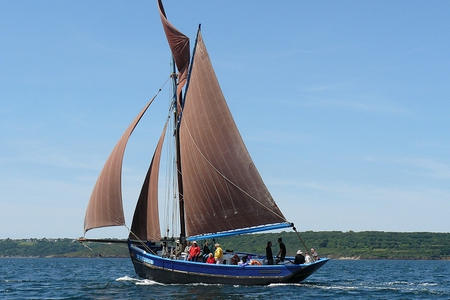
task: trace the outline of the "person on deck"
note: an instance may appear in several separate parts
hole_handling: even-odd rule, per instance
[[[280,237],[279,236],[278,241],[280,250],[279,251],[277,255],[276,265],[277,264],[280,262],[284,262],[284,261],[286,254],[286,247],[284,243],[282,242],[282,238]]]
[[[221,248],[219,243],[216,243],[215,246],[216,249],[214,253],[214,257],[216,261],[216,264],[221,264],[223,261],[223,252],[222,248]]]
[[[240,260],[239,256],[237,254],[233,254],[235,255],[231,258],[230,264],[231,262],[231,265],[238,265],[238,263]]]
[[[161,256],[163,257],[167,257],[169,256],[169,252],[167,242],[163,242],[162,245],[162,252]]]
[[[192,245],[189,250],[189,255],[188,260],[191,261],[196,261],[198,256],[200,255],[201,250],[196,241],[194,241],[193,240]]]
[[[209,249],[208,243],[206,240],[205,242],[202,249],[203,261],[206,261],[208,257],[211,252],[210,247]]]
[[[214,258],[212,253],[210,253],[209,252],[208,257],[206,261],[206,263],[213,264],[215,264],[216,263],[215,258]]]
[[[304,264],[305,262],[305,257],[303,256],[303,252],[300,250],[298,250],[294,260],[294,264]]]
[[[187,242],[186,246],[182,254],[184,258],[184,260],[187,260],[189,256],[189,253],[191,245],[190,242]]]
[[[317,252],[314,248],[311,248],[311,254],[314,262],[315,261],[316,261],[320,259]]]
[[[244,266],[248,265],[248,256],[245,255],[245,257],[244,255],[238,263],[239,266]]]
[[[267,264],[269,265],[273,265],[273,256],[271,247],[272,245],[271,241],[268,241],[267,243],[266,250],[266,254]]]
[[[180,242],[180,240],[176,240],[175,255],[175,256],[177,259],[180,255],[181,257],[182,250],[182,246]]]
[[[308,264],[312,263],[313,261],[310,254],[306,253],[305,256],[305,263]]]

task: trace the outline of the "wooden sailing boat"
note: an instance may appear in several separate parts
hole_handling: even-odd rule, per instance
[[[293,224],[287,221],[270,194],[252,161],[226,103],[213,69],[199,27],[191,61],[189,39],[168,22],[162,3],[158,0],[158,6],[163,27],[179,74],[172,76],[174,88],[173,117],[175,133],[177,182],[180,229],[179,242],[183,245],[192,240],[213,239],[220,237],[290,227],[295,228]],[[322,259],[309,264],[296,265],[290,262],[274,265],[248,265],[244,266],[186,261],[175,254],[170,255],[167,244],[170,240],[161,238],[158,205],[158,178],[162,147],[165,137],[167,122],[158,142],[138,200],[128,240],[129,252],[137,274],[142,277],[165,283],[191,283],[196,282],[234,284],[263,284],[302,281],[329,260]],[[156,96],[145,106],[126,130],[110,155],[96,183],[87,208],[84,226],[85,233],[90,229],[108,226],[124,226],[125,220],[122,206],[121,183],[121,172],[123,156],[127,142],[134,129]],[[263,261],[263,256],[253,255],[256,260]],[[163,250],[159,245],[162,240],[165,246]],[[226,253],[230,256],[236,253]]]

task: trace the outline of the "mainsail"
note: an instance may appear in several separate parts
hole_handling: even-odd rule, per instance
[[[180,139],[186,222],[187,231],[189,236],[239,229],[268,224],[286,222],[285,218],[275,203],[260,176],[245,146],[224,98],[208,55],[206,48],[199,30],[188,88],[185,97],[185,104],[181,121]]]
[[[121,176],[122,164],[125,148],[129,138],[138,123],[156,96],[150,100],[136,117],[126,130],[114,148],[104,166],[92,192],[86,212],[84,224],[84,232],[94,228],[110,226],[117,226],[124,225],[125,221],[123,212],[121,186]]]
[[[160,230],[158,203],[158,188],[159,168],[163,143],[167,126],[167,122],[166,122],[156,148],[141,190],[134,214],[131,230],[129,238],[132,239],[159,241],[161,237]]]

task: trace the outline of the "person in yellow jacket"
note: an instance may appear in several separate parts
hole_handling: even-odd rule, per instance
[[[222,248],[221,248],[219,243],[216,243],[215,246],[214,259],[215,257],[216,264],[222,264],[223,260],[223,252]]]

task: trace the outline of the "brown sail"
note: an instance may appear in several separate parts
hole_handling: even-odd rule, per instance
[[[175,28],[167,19],[161,0],[158,0],[158,4],[160,15],[161,20],[172,54],[179,72],[178,75],[177,98],[178,102],[177,103],[180,112],[181,104],[181,91],[185,84],[187,79],[188,69],[190,58],[190,49],[189,38]]]
[[[285,218],[273,200],[252,161],[226,103],[210,61],[207,51],[199,31],[188,90],[187,91],[180,132],[180,139],[186,222],[188,235],[194,235],[238,229],[261,225],[286,222]]]
[[[158,187],[159,169],[161,156],[161,152],[164,140],[167,125],[167,121],[160,137],[156,148],[143,185],[140,194],[139,199],[134,214],[131,230],[129,237],[131,239],[138,239],[146,241],[159,241],[161,237],[160,232],[159,214],[158,205]]]
[[[156,96],[151,99],[128,127],[116,145],[105,164],[98,178],[91,196],[86,212],[84,224],[84,231],[86,232],[91,229],[100,227],[125,225],[122,203],[121,182],[121,175],[123,156],[127,142],[134,129]]]

